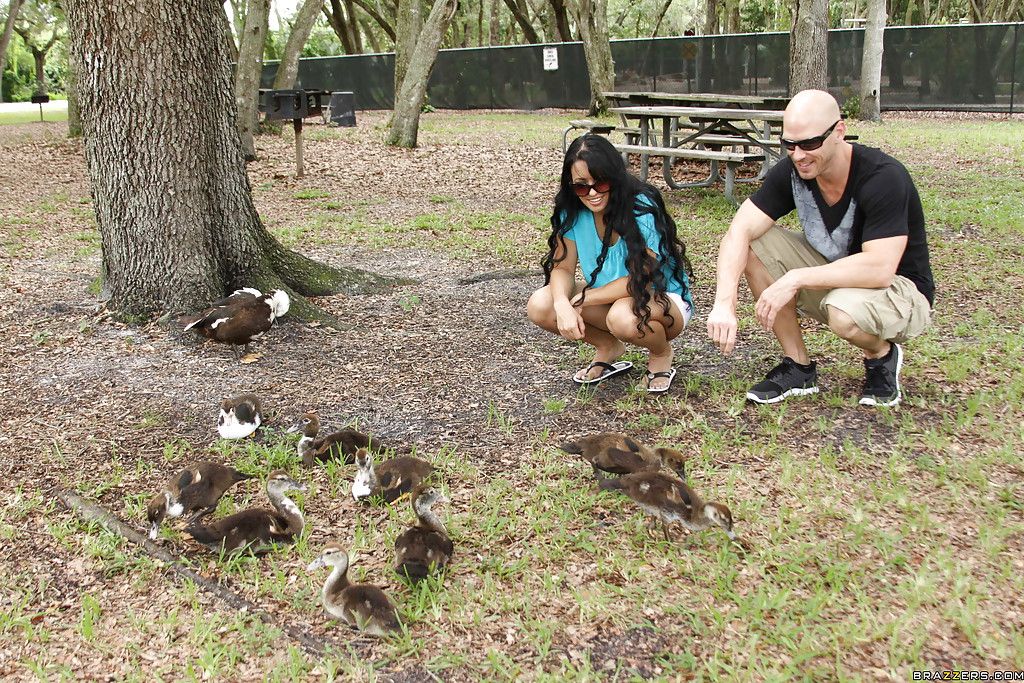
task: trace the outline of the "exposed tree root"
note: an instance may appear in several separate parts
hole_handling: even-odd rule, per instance
[[[299,644],[310,654],[317,657],[325,657],[327,649],[327,645],[304,630],[289,624],[278,623],[272,616],[255,603],[221,585],[202,576],[183,565],[171,554],[119,520],[107,510],[73,493],[66,491],[60,491],[58,497],[66,507],[83,520],[97,522],[108,530],[123,537],[143,550],[152,557],[162,562],[181,580],[187,580],[220,598],[233,608],[254,615],[262,621],[282,631]]]
[[[486,281],[506,279],[515,279],[540,276],[543,275],[543,271],[535,269],[504,269],[471,275],[458,280],[458,284],[473,284]]]

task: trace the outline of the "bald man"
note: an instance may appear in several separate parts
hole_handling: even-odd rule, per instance
[[[824,91],[805,90],[793,97],[784,114],[782,144],[788,154],[770,170],[761,187],[741,205],[721,243],[718,257],[716,298],[707,322],[708,334],[726,356],[735,348],[737,327],[736,306],[739,277],[743,274],[756,300],[755,315],[762,326],[776,335],[784,359],[746,393],[749,401],[774,404],[794,395],[817,393],[817,364],[809,358],[797,316],[813,317],[863,353],[865,377],[860,405],[891,406],[902,400],[899,377],[904,355],[900,344],[922,333],[930,323],[934,292],[921,201],[906,167],[879,150],[845,141],[846,127],[835,99]],[[783,230],[775,222],[796,209],[802,231]]]

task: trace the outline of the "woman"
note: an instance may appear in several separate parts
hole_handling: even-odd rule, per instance
[[[546,285],[532,294],[526,307],[530,320],[540,327],[571,340],[583,340],[595,348],[594,361],[572,377],[577,384],[595,384],[632,368],[632,362],[616,360],[624,353],[626,342],[649,350],[648,370],[642,386],[650,393],[667,392],[677,371],[672,366],[672,341],[691,319],[693,308],[688,279],[690,265],[674,224],[657,189],[629,174],[619,152],[603,136],[588,134],[576,139],[567,150],[551,220],[552,232],[548,239],[549,250],[543,261]],[[575,282],[577,262],[584,276],[584,283]]]

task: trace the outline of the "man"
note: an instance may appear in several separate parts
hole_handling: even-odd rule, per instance
[[[718,257],[716,298],[707,323],[709,336],[727,356],[734,349],[737,329],[736,305],[739,276],[743,273],[756,301],[756,316],[761,325],[774,333],[782,348],[784,360],[748,391],[747,399],[760,403],[776,403],[792,395],[817,393],[817,365],[808,357],[797,315],[813,317],[863,352],[865,377],[860,405],[891,406],[901,401],[899,376],[904,357],[901,343],[924,332],[930,322],[934,291],[920,198],[907,170],[897,161],[879,150],[845,142],[846,127],[835,99],[824,91],[806,90],[795,95],[784,113],[782,143],[788,155],[770,170],[761,188],[742,204],[721,243]],[[803,232],[784,230],[774,222],[796,209]]]

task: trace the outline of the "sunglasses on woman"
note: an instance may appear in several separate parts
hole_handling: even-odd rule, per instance
[[[579,183],[573,183],[572,186],[573,190],[578,197],[585,197],[589,195],[592,188],[597,194],[602,194],[608,192],[611,187],[611,182],[607,180],[601,180],[603,181],[598,181],[593,184]]]
[[[797,141],[780,138],[780,142],[785,149],[789,151],[794,151],[798,147],[805,151],[813,151],[819,149],[834,130],[839,121],[838,119],[821,135]]]

